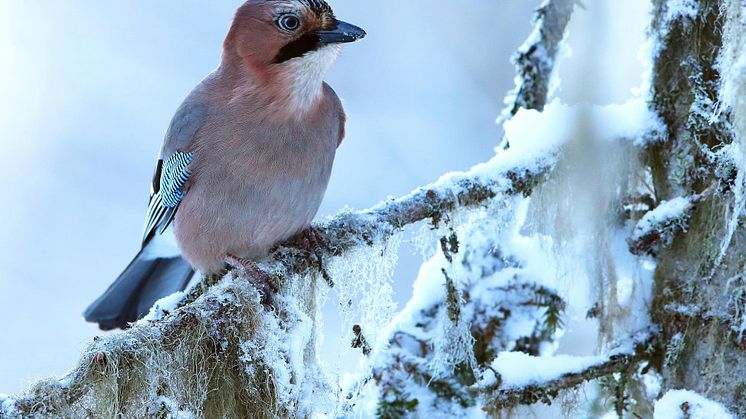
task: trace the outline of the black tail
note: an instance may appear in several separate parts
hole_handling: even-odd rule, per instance
[[[192,269],[188,262],[179,257],[172,258],[146,259],[142,249],[129,265],[110,287],[94,302],[84,311],[84,316],[87,321],[98,323],[101,330],[109,330],[117,328],[127,329],[129,324],[145,316],[156,301],[161,298],[185,289],[193,273]]]

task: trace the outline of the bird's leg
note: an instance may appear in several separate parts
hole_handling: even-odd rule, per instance
[[[319,270],[323,278],[332,289],[335,284],[328,272],[326,270],[323,263],[323,255],[322,246],[324,243],[324,238],[315,228],[310,227],[302,232],[306,246],[310,254],[314,256],[317,269]]]
[[[266,306],[272,305],[273,297],[279,290],[275,281],[272,276],[259,268],[256,263],[248,259],[237,257],[229,254],[225,258],[225,262],[237,269],[258,290],[262,297],[262,304]]]

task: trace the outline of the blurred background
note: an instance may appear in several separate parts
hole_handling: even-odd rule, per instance
[[[0,393],[18,393],[36,379],[63,374],[74,366],[80,352],[99,331],[82,319],[81,312],[114,280],[138,249],[153,166],[171,116],[183,98],[218,63],[221,44],[238,1],[207,2],[170,0],[114,2],[19,0],[0,0],[0,151],[0,298]],[[348,112],[347,139],[338,153],[332,178],[319,218],[336,212],[344,206],[361,209],[434,180],[447,171],[465,169],[492,156],[501,134],[495,120],[502,108],[502,99],[513,84],[514,70],[508,59],[531,31],[530,16],[540,0],[378,0],[333,0],[331,4],[340,18],[365,28],[369,35],[363,42],[348,46],[327,79],[342,99]],[[603,103],[623,101],[640,81],[642,66],[633,64],[647,23],[646,1],[595,0],[577,12],[570,29],[568,55],[559,72],[566,83],[559,95],[565,102],[588,101]],[[421,262],[419,254],[404,245],[394,281],[400,308],[411,294],[411,283]],[[626,33],[624,38],[609,37],[609,33]]]

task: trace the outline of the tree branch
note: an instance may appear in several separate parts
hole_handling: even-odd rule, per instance
[[[517,113],[520,108],[543,110],[548,98],[552,75],[566,28],[571,18],[576,0],[545,0],[537,10],[534,17],[534,30],[524,43],[513,56],[512,61],[516,68],[518,77],[515,88],[506,99],[507,107],[503,115],[504,120]]]
[[[156,395],[165,395],[181,386],[194,388],[194,398],[201,398],[199,379],[208,383],[220,379],[242,381],[246,379],[240,371],[232,371],[228,362],[215,362],[219,360],[237,360],[239,355],[239,341],[251,332],[246,326],[249,319],[260,324],[267,321],[266,315],[260,311],[257,294],[249,284],[231,276],[193,304],[182,308],[165,319],[151,324],[141,323],[122,333],[95,339],[85,352],[76,368],[60,380],[51,379],[37,383],[28,393],[16,398],[0,397],[0,417],[5,418],[46,416],[77,417],[96,412],[95,416],[115,416],[136,411],[135,406],[152,402]],[[193,371],[192,366],[213,364],[214,371]],[[194,407],[193,412],[198,412],[196,400],[182,400],[179,404]],[[189,380],[198,381],[190,385]]]
[[[653,333],[644,333],[641,338],[637,338],[631,347],[624,350],[615,350],[604,360],[589,366],[581,371],[564,373],[553,379],[542,382],[536,382],[523,386],[510,386],[502,387],[500,377],[495,377],[495,385],[486,388],[478,386],[471,391],[482,393],[485,401],[485,411],[494,412],[518,405],[528,405],[538,402],[550,404],[560,391],[574,388],[590,381],[617,373],[631,371],[633,367],[650,358],[655,349],[657,342],[657,335]]]
[[[717,184],[713,184],[701,193],[662,202],[655,208],[647,212],[637,224],[631,236],[627,240],[630,253],[637,255],[648,255],[655,256],[664,248],[670,246],[674,239],[675,235],[687,230],[691,215],[695,208],[700,202],[708,197],[716,190]]]
[[[303,277],[315,268],[302,247],[280,246],[261,266],[286,280],[275,312],[265,312],[259,308],[257,293],[249,283],[233,273],[228,274],[217,286],[211,287],[193,302],[165,316],[163,320],[140,323],[128,331],[98,339],[89,347],[76,369],[61,380],[51,380],[40,383],[24,396],[3,401],[7,405],[13,405],[15,414],[25,417],[37,414],[58,414],[81,411],[83,399],[115,399],[122,404],[133,404],[140,400],[149,400],[159,392],[160,384],[154,382],[148,367],[154,365],[165,369],[161,378],[184,374],[183,368],[221,357],[230,357],[236,365],[241,355],[239,349],[242,342],[258,338],[254,334],[261,323],[273,323],[276,314],[297,310],[290,299],[298,295],[298,282],[291,277]],[[553,163],[551,158],[523,161],[516,167],[503,164],[503,158],[497,157],[469,172],[448,175],[431,185],[419,189],[404,197],[386,202],[364,211],[343,213],[316,227],[325,237],[327,256],[342,257],[350,251],[384,241],[408,225],[427,219],[436,225],[459,209],[479,207],[495,197],[530,193]],[[118,391],[127,384],[121,381],[143,381],[142,392],[129,389],[126,395]],[[253,380],[235,371],[223,373],[237,382]],[[217,362],[215,368],[228,368],[231,362]],[[106,404],[102,402],[96,412],[108,412]],[[209,373],[204,379],[209,383],[218,378]],[[193,349],[183,352],[187,343]],[[245,390],[234,390],[241,394]],[[192,401],[180,403],[190,405]]]

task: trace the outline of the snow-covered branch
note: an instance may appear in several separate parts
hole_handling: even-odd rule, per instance
[[[321,256],[324,260],[334,257],[343,257],[353,251],[384,242],[395,233],[401,232],[404,227],[426,220],[436,228],[457,209],[484,207],[490,199],[518,195],[528,196],[556,161],[557,145],[545,140],[544,147],[535,148],[529,152],[523,148],[509,151],[485,163],[476,166],[470,171],[445,175],[435,183],[422,187],[403,197],[385,201],[367,210],[342,212],[328,220],[313,226],[320,239],[319,255],[309,254],[302,234],[276,247],[271,256],[258,265],[278,278],[290,274],[299,275],[314,274],[318,272],[319,266],[316,256]],[[184,298],[180,305],[192,302],[221,278],[205,278],[205,282],[195,287]],[[327,272],[321,272],[327,280],[333,284],[334,278],[329,278]],[[232,267],[226,266],[226,274],[234,271]]]
[[[217,395],[220,399],[253,397],[264,412],[270,411],[280,415],[296,411],[297,398],[291,403],[280,403],[281,396],[296,397],[299,390],[288,390],[293,384],[302,389],[302,370],[309,368],[302,360],[313,338],[312,327],[314,283],[304,275],[316,268],[302,247],[280,247],[261,266],[281,278],[282,290],[273,311],[264,311],[259,303],[259,295],[241,275],[230,273],[193,302],[169,313],[164,311],[160,320],[140,322],[130,330],[96,340],[88,349],[75,369],[63,379],[43,381],[21,397],[0,399],[4,415],[11,417],[27,417],[37,415],[78,415],[89,410],[97,412],[157,412],[174,406],[186,413],[206,412],[205,403]],[[365,211],[343,213],[316,227],[324,235],[328,256],[343,257],[352,250],[383,241],[407,225],[426,220],[437,225],[457,210],[482,207],[494,197],[528,194],[554,161],[545,151],[534,155],[506,155],[476,167],[469,172],[449,175],[402,198],[385,202]],[[290,344],[299,331],[307,331],[296,344]],[[193,392],[179,390],[194,386],[199,387]],[[232,408],[249,409],[250,404]],[[219,392],[212,391],[216,385],[222,386]],[[300,365],[292,360],[300,355]]]
[[[539,184],[555,160],[551,153],[557,150],[548,149],[546,154],[539,152],[535,159],[527,159],[514,166],[505,163],[506,158],[498,157],[467,172],[448,174],[433,184],[419,188],[410,194],[400,198],[384,202],[370,209],[357,212],[343,212],[325,222],[315,225],[315,229],[320,233],[323,238],[325,252],[330,256],[342,256],[350,251],[360,247],[369,246],[375,241],[384,240],[405,227],[426,220],[436,227],[457,209],[468,208],[476,208],[484,205],[493,198],[517,195],[529,195],[534,187]],[[298,247],[279,247],[271,257],[287,270],[300,273],[315,267],[305,255],[297,253]]]
[[[686,231],[694,207],[714,192],[716,185],[714,184],[701,193],[686,197],[678,197],[661,203],[653,209],[647,212],[637,224],[628,242],[630,253],[637,255],[648,254],[653,256],[659,253],[662,248],[670,245],[676,234]]]
[[[547,102],[550,93],[553,74],[563,38],[577,0],[545,0],[536,11],[534,18],[534,29],[529,37],[513,56],[512,61],[516,68],[517,73],[515,90],[506,98],[507,107],[503,117],[508,118],[517,113],[519,109],[535,109],[541,111]]]
[[[38,383],[25,394],[14,398],[0,396],[0,418],[56,417],[113,417],[119,415],[138,417],[149,415],[160,417],[173,417],[180,412],[190,418],[206,400],[209,389],[221,379],[226,390],[220,397],[235,397],[240,394],[241,385],[262,378],[248,376],[245,371],[234,367],[243,353],[239,341],[253,334],[255,339],[262,340],[263,328],[270,328],[271,317],[260,311],[257,293],[242,280],[231,277],[192,304],[158,322],[150,324],[142,323],[125,332],[95,339],[84,353],[77,367],[62,379],[50,379]],[[171,405],[180,406],[174,411],[168,410]],[[257,329],[247,327],[250,320]],[[178,391],[180,398],[172,397]]]
[[[640,334],[635,341],[610,352],[607,356],[580,357],[564,355],[545,357],[536,357],[521,353],[509,352],[499,354],[481,381],[475,386],[474,391],[484,394],[486,410],[495,411],[521,404],[526,405],[540,402],[551,404],[561,391],[571,389],[593,380],[619,373],[633,372],[640,363],[647,360],[655,350],[656,334],[646,332]]]

